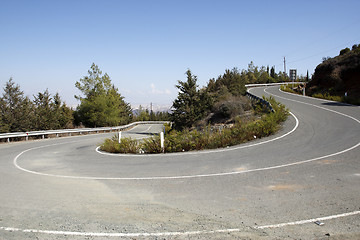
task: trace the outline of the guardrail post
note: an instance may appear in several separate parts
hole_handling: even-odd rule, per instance
[[[165,149],[164,148],[164,132],[160,132],[160,139],[161,149],[164,154]]]

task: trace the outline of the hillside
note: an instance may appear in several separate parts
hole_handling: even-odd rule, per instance
[[[360,44],[358,45],[354,45],[351,50],[348,48],[341,50],[339,56],[332,58],[325,59],[322,63],[317,66],[311,81],[307,84],[307,93],[312,96],[321,95],[325,95],[337,97],[342,101],[360,105]],[[345,97],[345,93],[347,93],[347,97]]]

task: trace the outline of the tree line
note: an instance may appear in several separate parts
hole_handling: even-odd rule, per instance
[[[108,74],[103,74],[99,67],[93,63],[90,68],[88,74],[75,83],[75,87],[80,90],[82,94],[74,97],[81,102],[75,110],[66,105],[58,93],[51,95],[47,89],[33,96],[32,100],[21,91],[20,86],[15,83],[12,78],[6,83],[0,101],[0,132],[23,132],[28,131],[73,128],[82,126],[89,127],[97,127],[123,125],[133,121],[156,120],[172,120],[179,129],[191,127],[196,122],[213,110],[216,103],[231,96],[243,96],[246,90],[245,84],[252,83],[265,83],[285,81],[287,76],[280,72],[276,75],[274,67],[257,67],[251,62],[246,70],[240,71],[236,68],[227,71],[216,79],[210,79],[207,86],[200,88],[197,84],[197,78],[189,69],[186,73],[187,81],[183,82],[179,81],[176,86],[179,90],[179,95],[173,103],[171,116],[168,112],[156,113],[140,108],[135,115],[130,106],[112,82]]]
[[[132,118],[134,122],[139,121],[167,121],[169,120],[170,114],[168,111],[157,111],[155,112],[151,110],[150,111],[140,105],[139,108],[133,111],[133,118]]]
[[[38,130],[60,129],[65,128],[71,128],[73,120],[73,110],[66,105],[61,99],[60,95],[57,93],[53,96],[46,90],[35,95],[33,100],[23,94],[25,93],[20,90],[20,86],[15,83],[11,77],[5,85],[3,94],[0,98],[0,132],[4,133],[9,132],[20,132]]]
[[[80,103],[75,110],[66,105],[58,93],[51,95],[47,89],[43,92],[34,95],[32,100],[21,90],[19,85],[14,82],[11,77],[6,83],[0,100],[0,133],[34,131],[39,130],[62,129],[81,127],[100,127],[125,125],[132,121],[145,120],[164,120],[169,116],[165,113],[149,113],[145,112],[141,114],[141,118],[133,114],[129,103],[127,103],[112,82],[108,74],[103,74],[99,67],[93,63],[87,75],[75,83],[75,87],[81,91],[82,95],[74,97],[80,101]]]

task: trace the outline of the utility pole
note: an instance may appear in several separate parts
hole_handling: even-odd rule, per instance
[[[286,60],[284,55],[284,74],[286,77]]]
[[[150,119],[152,122],[153,118],[153,112],[152,101],[150,104]]]
[[[307,69],[306,82],[310,81],[309,80],[309,73]]]

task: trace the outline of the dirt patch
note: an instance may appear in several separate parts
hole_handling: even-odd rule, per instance
[[[336,162],[338,161],[336,160],[324,159],[326,160],[322,160],[317,163],[322,164],[326,164],[326,165],[335,163]]]
[[[298,185],[291,185],[283,184],[280,184],[276,185],[271,185],[267,187],[269,190],[276,191],[289,191],[293,192],[303,188],[302,186]]]

